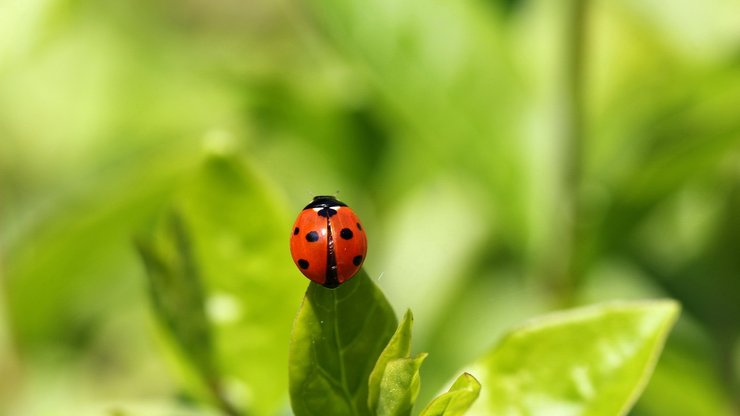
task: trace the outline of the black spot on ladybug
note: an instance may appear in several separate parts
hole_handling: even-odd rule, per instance
[[[295,227],[293,234],[294,235],[300,234],[299,233],[300,231],[299,227]]]
[[[357,229],[361,231],[362,231],[362,227],[360,223],[356,223]]]
[[[359,266],[362,262],[363,257],[360,255],[353,257],[353,263],[355,266]]]
[[[329,207],[325,207],[317,211],[317,214],[322,217],[329,218],[337,214],[337,210],[333,209]]]
[[[348,240],[352,238],[353,236],[353,232],[348,228],[344,228],[340,231],[340,235],[343,239]]]
[[[299,267],[302,269],[306,269],[309,267],[309,263],[307,260],[303,259],[299,259],[298,262]]]
[[[309,242],[314,242],[318,241],[319,237],[319,235],[316,231],[312,231],[306,234],[306,240]]]

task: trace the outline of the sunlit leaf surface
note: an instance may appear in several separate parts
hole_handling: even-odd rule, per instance
[[[411,330],[413,322],[413,315],[409,309],[404,316],[396,331],[378,359],[370,375],[369,384],[368,405],[371,411],[376,411],[378,404],[378,400],[381,393],[381,383],[383,379],[386,368],[390,361],[394,359],[408,357],[410,353],[411,345]]]
[[[535,321],[509,334],[471,372],[480,380],[483,387],[481,397],[472,408],[472,415],[612,415],[625,414],[632,406],[644,387],[652,372],[668,332],[678,316],[678,306],[669,300],[637,303],[609,304],[584,308],[552,315]]]
[[[381,416],[408,416],[410,415],[419,392],[421,382],[420,377],[419,370],[428,353],[421,353],[414,357],[409,357],[393,359],[386,365],[380,385],[380,393],[377,407],[375,414]]]
[[[464,373],[456,380],[449,390],[436,398],[419,414],[422,416],[462,416],[473,404],[480,394],[481,385],[470,373]]]

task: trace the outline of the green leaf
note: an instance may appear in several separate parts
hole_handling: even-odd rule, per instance
[[[310,283],[303,302],[295,320],[290,344],[289,365],[290,396],[293,411],[296,416],[311,415],[369,415],[368,403],[368,378],[377,360],[393,333],[398,321],[389,303],[362,269],[354,278],[335,289],[327,289],[315,283]]]
[[[195,157],[184,144],[172,147],[168,157],[154,156],[122,156],[115,168],[92,175],[80,195],[70,196],[66,185],[59,184],[47,191],[51,210],[36,214],[37,208],[23,206],[21,210],[33,219],[10,221],[22,227],[15,232],[3,230],[0,234],[3,256],[3,271],[6,287],[8,316],[17,346],[24,350],[43,351],[49,348],[64,348],[71,358],[89,356],[88,347],[113,315],[129,314],[132,331],[146,328],[144,321],[136,322],[136,311],[146,300],[140,287],[141,280],[131,277],[142,273],[140,262],[133,256],[130,243],[133,230],[141,229],[161,207],[184,170],[191,166]]]
[[[430,402],[425,409],[421,412],[420,416],[462,416],[473,404],[479,396],[481,387],[480,383],[470,373],[463,373],[453,384],[447,392],[439,396]]]
[[[294,311],[302,296],[305,279],[290,261],[285,261],[287,253],[285,234],[291,219],[277,201],[270,186],[243,159],[232,153],[209,154],[197,168],[186,175],[172,202],[186,223],[188,231],[188,257],[198,259],[197,274],[205,290],[200,299],[210,328],[214,372],[218,377],[195,377],[189,372],[191,357],[180,354],[173,355],[172,365],[188,394],[199,399],[218,399],[213,404],[222,407],[229,405],[256,414],[274,414],[284,406],[288,382],[288,373],[274,370],[287,362],[290,330],[295,315]],[[186,331],[201,325],[198,320],[180,319],[175,323]],[[177,250],[167,248],[175,243],[165,241],[163,252],[168,260]],[[191,339],[184,342],[178,340],[177,344],[186,344],[186,348],[196,348],[199,343]],[[190,309],[187,305],[172,309],[181,314]],[[174,240],[171,233],[160,233],[170,240]],[[168,230],[166,220],[160,229]]]
[[[182,214],[193,237],[193,250],[198,260],[204,285],[207,289],[206,312],[212,326],[215,355],[223,386],[223,393],[235,406],[245,409],[251,414],[277,414],[285,405],[285,397],[289,382],[287,371],[278,371],[287,363],[291,328],[295,317],[295,309],[302,299],[306,280],[290,260],[286,233],[290,232],[290,225],[301,206],[287,212],[273,185],[235,151],[210,153],[197,169],[184,178],[174,203]]]
[[[212,382],[216,374],[212,359],[213,349],[211,329],[205,313],[205,297],[196,262],[193,256],[188,236],[181,218],[174,214],[170,214],[157,230],[147,237],[140,237],[137,241],[137,247],[145,265],[149,284],[149,292],[155,315],[203,379]]]
[[[377,406],[376,415],[385,416],[409,416],[418,395],[420,387],[420,381],[419,368],[427,356],[427,353],[421,353],[413,358],[400,358],[391,360],[386,366],[380,385],[380,393]]]
[[[673,301],[641,302],[604,304],[551,315],[535,321],[509,334],[479,363],[475,372],[484,386],[483,397],[472,408],[474,414],[539,415],[552,414],[575,415],[614,415],[627,413],[641,393],[652,372],[667,335],[679,313],[679,306]]]
[[[411,335],[411,329],[413,322],[413,316],[411,310],[407,310],[402,320],[393,336],[379,357],[370,375],[369,383],[368,406],[372,412],[377,410],[381,387],[381,383],[387,365],[393,359],[409,357],[410,353]]]

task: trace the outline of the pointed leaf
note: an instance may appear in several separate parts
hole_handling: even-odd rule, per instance
[[[420,387],[420,381],[419,370],[421,365],[427,356],[427,353],[420,353],[416,357],[410,358],[402,358],[391,360],[385,368],[380,386],[380,393],[377,408],[375,414],[381,416],[409,416],[418,395]]]
[[[471,407],[478,397],[480,393],[481,386],[477,379],[468,373],[463,373],[453,384],[447,392],[437,397],[421,412],[420,416],[462,416]]]
[[[480,378],[484,387],[483,396],[471,409],[474,414],[539,415],[617,415],[626,413],[641,393],[652,372],[667,335],[679,313],[679,306],[673,301],[641,302],[604,304],[556,314],[537,320],[509,334],[481,362],[474,373]]]
[[[171,213],[160,227],[149,236],[138,238],[137,246],[147,271],[150,295],[155,315],[183,353],[207,384],[216,375],[212,359],[212,340],[211,329],[205,314],[205,299],[200,278],[185,227],[180,217]]]
[[[398,321],[389,303],[362,269],[357,276],[335,289],[328,289],[311,282],[294,324],[290,346],[289,365],[290,395],[293,412],[296,416],[311,415],[370,415],[367,400],[369,376],[380,354],[392,335]]]
[[[247,160],[232,152],[209,154],[197,170],[182,180],[184,185],[177,194],[176,203],[185,218],[193,236],[193,248],[198,258],[204,285],[207,289],[206,312],[213,329],[214,346],[219,373],[224,381],[223,391],[234,404],[248,410],[250,414],[277,414],[285,405],[285,396],[289,384],[287,371],[278,371],[288,361],[288,346],[296,309],[305,291],[304,278],[289,259],[286,235],[296,212],[286,212],[280,198],[274,194],[275,190]]]
[[[376,411],[377,409],[383,375],[388,364],[393,359],[409,357],[410,353],[411,335],[411,329],[413,322],[413,316],[411,310],[407,310],[403,318],[396,331],[378,359],[370,375],[369,384],[368,405],[371,411]]]
[[[213,396],[203,388],[218,393],[221,407],[226,399],[236,407],[246,409],[252,414],[275,414],[285,406],[285,393],[288,388],[288,372],[275,370],[287,362],[290,331],[295,315],[295,309],[303,295],[303,278],[291,261],[284,262],[287,251],[285,233],[294,214],[285,212],[272,187],[243,159],[234,153],[225,151],[206,155],[200,164],[181,179],[182,185],[173,192],[172,203],[186,224],[191,257],[197,259],[197,273],[205,290],[204,299],[205,318],[210,326],[213,361],[220,383],[203,386],[192,376],[171,348],[164,351],[174,359],[171,363],[188,395],[198,398]],[[177,324],[183,326],[198,326],[198,320],[180,319]],[[199,345],[197,341],[189,341],[189,347]],[[169,255],[174,249],[162,250]],[[181,314],[189,309],[182,306]],[[159,224],[159,228],[166,229],[166,225]]]

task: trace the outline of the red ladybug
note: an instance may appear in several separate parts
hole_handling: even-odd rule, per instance
[[[357,273],[365,259],[367,248],[366,235],[357,216],[347,205],[331,196],[316,196],[300,213],[294,225],[290,243],[290,247],[293,260],[300,270],[307,278],[328,288],[335,288],[351,278]]]

